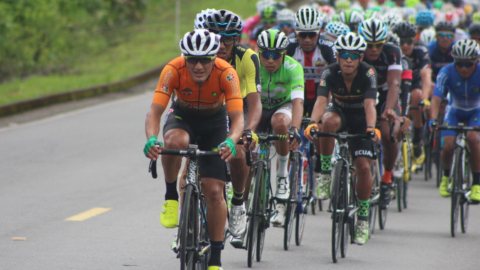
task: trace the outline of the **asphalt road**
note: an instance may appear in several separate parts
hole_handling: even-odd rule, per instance
[[[148,162],[142,151],[145,142],[144,125],[145,116],[149,108],[156,82],[152,81],[137,87],[136,95],[108,95],[98,99],[65,105],[2,119],[3,126],[0,130],[0,269],[178,269],[179,262],[170,248],[175,230],[162,228],[158,220],[166,185],[161,178],[153,180],[147,172]],[[301,246],[292,245],[289,251],[283,251],[283,229],[268,228],[262,262],[253,265],[257,269],[478,269],[480,262],[480,207],[470,206],[469,228],[466,234],[459,233],[454,239],[449,234],[450,200],[439,197],[433,181],[425,182],[420,175],[414,175],[409,194],[409,208],[399,214],[394,206],[389,210],[386,228],[382,232],[379,228],[365,246],[349,245],[347,257],[334,264],[331,259],[330,236],[331,228],[330,215],[325,212],[308,215],[304,239]],[[234,249],[228,243],[222,257],[224,269],[247,269],[247,251]],[[84,221],[66,220],[73,217]],[[83,216],[75,216],[90,210]]]

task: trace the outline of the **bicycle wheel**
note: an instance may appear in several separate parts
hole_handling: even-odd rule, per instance
[[[403,192],[404,182],[403,178],[395,178],[394,180],[396,183],[396,195],[398,212],[402,212],[403,200]]]
[[[437,161],[436,162],[436,187],[439,188],[441,181],[441,179],[443,175],[443,169],[440,156],[440,153],[436,153],[436,155],[435,157]],[[440,151],[439,149],[438,151]]]
[[[469,205],[468,201],[465,195],[463,196],[462,196],[460,212],[461,222],[461,229],[462,233],[466,233],[468,225]],[[463,184],[463,191],[469,191],[471,187],[471,179],[470,166],[468,161],[468,157],[465,157],[466,162],[465,165]]]
[[[207,222],[205,222],[206,216],[199,215],[200,228],[199,235],[199,250],[197,268],[199,270],[208,270],[208,262],[210,258],[211,250],[212,249],[208,248],[210,242],[208,232]],[[203,195],[201,195],[200,204],[201,208],[200,209],[201,212],[206,213],[206,203],[204,199]],[[224,235],[223,244],[225,244],[227,233],[225,229]]]
[[[197,196],[192,185],[187,185],[184,194],[181,216],[180,224],[178,234],[180,241],[180,246],[179,250],[180,254],[181,270],[190,270],[196,268],[196,251],[198,247],[198,232],[199,210]]]
[[[431,178],[432,160],[432,154],[429,141],[430,134],[431,133],[427,131],[424,135],[424,149],[425,153],[424,168],[424,180],[427,181]]]
[[[311,195],[310,186],[310,172],[309,174],[310,169],[308,163],[302,163],[303,170],[302,187],[302,199],[301,204],[297,205],[295,228],[295,242],[298,247],[301,243],[305,227],[306,216],[308,207],[310,200],[310,193]]]
[[[344,190],[344,184],[346,180],[347,172],[346,164],[343,160],[339,160],[335,165],[333,170],[332,185],[333,185],[331,194],[332,216],[332,258],[335,264],[338,260],[340,252],[340,245],[343,233],[345,233],[344,226],[345,202],[344,204],[346,190]]]
[[[286,203],[287,204],[286,211],[286,215],[284,225],[284,250],[288,250],[289,248],[291,237],[293,232],[295,215],[297,204],[297,187],[299,179],[300,165],[301,155],[298,151],[294,153],[294,158],[291,162],[290,170],[289,175],[290,196]]]
[[[454,237],[457,229],[458,219],[459,214],[460,210],[460,200],[463,195],[461,190],[462,188],[463,173],[462,168],[462,148],[456,148],[454,154],[454,163],[453,174],[450,194],[451,194],[451,236]]]
[[[261,197],[261,186],[265,183],[261,180],[263,180],[263,174],[264,166],[263,162],[258,162],[255,169],[255,182],[253,194],[253,206],[252,204],[249,220],[247,238],[247,263],[248,267],[252,267],[253,260],[256,254],[257,242],[258,231],[260,219],[258,218],[262,215],[260,206],[262,198]]]
[[[269,199],[269,191],[265,187],[265,183],[267,183],[267,178],[266,171],[265,169],[262,175],[262,179],[263,179],[261,188],[260,193],[260,197],[263,198],[259,201],[260,203],[261,214],[259,217],[259,222],[257,239],[256,256],[256,261],[260,263],[263,252],[266,230],[268,228],[270,215],[268,214],[267,205],[269,206],[268,209],[273,209],[272,203]]]
[[[347,183],[343,186],[346,187],[346,192],[345,192],[347,200],[345,200],[345,206],[344,208],[348,210],[345,211],[343,231],[342,236],[340,249],[342,258],[346,257],[348,245],[353,241],[354,237],[354,227],[356,219],[356,214],[350,215],[350,210],[358,208],[355,190],[353,188],[352,182],[348,181],[351,179],[346,179]],[[356,177],[357,174],[351,173],[355,175],[353,177]]]
[[[375,230],[376,220],[378,209],[378,202],[380,194],[380,178],[379,159],[377,158],[377,159],[372,161],[371,169],[372,177],[372,190],[370,198],[370,202],[368,215],[369,223],[369,239]],[[377,157],[379,156],[377,151]]]

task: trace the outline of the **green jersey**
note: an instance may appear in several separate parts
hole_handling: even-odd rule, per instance
[[[260,80],[262,88],[261,97],[262,106],[266,109],[272,109],[277,107],[294,99],[299,98],[304,99],[304,75],[303,68],[300,63],[299,63],[290,56],[285,56],[284,62],[278,70],[274,73],[268,73],[263,66],[260,65]]]

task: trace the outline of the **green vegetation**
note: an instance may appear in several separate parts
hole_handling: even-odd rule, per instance
[[[48,47],[50,51],[42,51],[42,56],[38,58],[41,65],[33,63],[31,69],[18,69],[32,71],[14,74],[9,80],[0,85],[0,105],[61,92],[117,81],[134,75],[152,68],[168,61],[180,54],[178,44],[175,40],[175,0],[9,0],[0,0],[0,17],[13,10],[5,10],[5,2],[28,3],[45,3],[41,12],[30,12],[40,25],[30,33],[36,33],[42,28],[62,36],[57,45]],[[193,1],[181,0],[180,39],[185,32],[192,30],[194,17],[197,13],[206,8],[230,9],[244,18],[254,14],[256,0],[233,1],[215,0],[197,0]],[[130,2],[135,3],[137,12],[124,12],[124,9],[117,9],[110,13],[95,9],[94,16],[88,17],[89,13],[79,7],[88,2],[121,3]],[[8,47],[30,52],[33,56],[36,49],[41,48],[41,36],[29,43],[11,44],[0,41],[0,52]],[[66,12],[64,20],[47,19],[49,12],[55,8],[51,2],[70,3],[70,13]],[[88,25],[88,29],[69,31],[70,36],[51,26],[66,21],[71,21],[72,29],[77,29],[79,24],[83,22],[82,26]],[[8,60],[0,53],[0,63],[5,64]],[[0,23],[0,31],[6,28]],[[112,7],[106,4],[100,7]],[[4,79],[6,75],[0,72]],[[30,75],[25,77],[25,73]]]

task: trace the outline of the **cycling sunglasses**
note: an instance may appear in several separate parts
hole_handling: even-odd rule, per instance
[[[340,52],[339,55],[341,59],[348,60],[346,59],[351,58],[351,60],[356,60],[360,58],[361,54],[357,53],[347,52]]]
[[[414,43],[414,39],[412,38],[401,38],[400,41],[400,45],[402,45],[406,43],[408,45],[412,45]]]
[[[385,43],[385,39],[384,41],[376,42],[367,42],[367,48],[381,48]]]
[[[438,33],[438,36],[442,38],[452,38],[453,36],[453,34],[451,33]]]
[[[287,27],[291,27],[294,26],[290,23],[280,23],[279,26],[281,28]]]
[[[215,58],[215,56],[185,56],[186,62],[190,64],[195,65],[199,62],[203,65],[210,64]]]
[[[463,67],[468,68],[472,67],[475,63],[476,62],[455,62],[455,66],[459,67],[457,68],[461,68]]]
[[[264,58],[266,59],[273,58],[271,59],[276,60],[278,59],[282,56],[284,52],[280,52],[264,51],[260,51],[260,55]]]
[[[302,32],[298,33],[298,36],[304,39],[308,37],[309,38],[311,39],[317,36],[319,34],[316,32]]]
[[[223,43],[225,46],[229,46],[232,45],[235,41],[236,37],[234,36],[224,36],[222,35],[220,40],[222,44]]]

